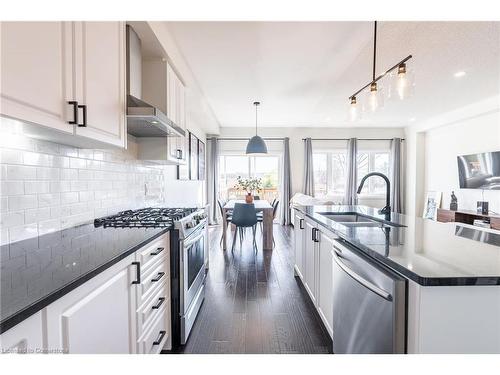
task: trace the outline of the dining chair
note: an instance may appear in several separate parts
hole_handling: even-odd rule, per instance
[[[254,204],[240,203],[235,203],[232,218],[232,224],[236,226],[236,230],[234,235],[231,249],[233,253],[236,239],[239,232],[240,238],[240,249],[241,249],[244,230],[250,227],[252,228],[253,238],[253,246],[257,252],[257,245],[255,240],[256,228],[257,222],[258,222]]]
[[[224,217],[224,207],[227,202],[223,201],[225,200],[217,199],[217,203],[222,217]],[[227,210],[226,217],[226,222],[230,224],[232,220],[232,210]],[[223,238],[224,236],[223,235],[224,233],[221,234],[220,244],[222,245]]]

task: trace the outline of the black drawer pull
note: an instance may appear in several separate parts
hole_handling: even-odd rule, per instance
[[[182,159],[183,155],[183,154],[181,149],[177,149],[176,152],[176,158],[178,159]]]
[[[299,229],[304,229],[303,222],[304,224],[304,219],[299,219]]]
[[[131,262],[133,263],[131,264],[136,266],[136,280],[131,282],[133,283],[131,284],[140,284],[141,282],[141,275],[140,266],[140,262]]]
[[[156,250],[156,251],[150,253],[150,255],[155,256],[162,252],[164,249],[164,247],[158,247]]]
[[[165,300],[165,297],[162,297],[158,299],[158,303],[154,306],[152,306],[152,309],[159,309],[161,305],[162,305]]]
[[[68,104],[73,106],[73,119],[72,121],[68,121],[68,123],[72,125],[77,124],[78,124],[78,102],[76,101],[67,101]]]
[[[155,278],[151,279],[151,282],[158,282],[165,274],[165,272],[159,272]]]
[[[163,331],[160,331],[159,335],[156,341],[154,343],[153,341],[153,346],[159,345],[162,341],[165,335],[166,335],[166,331],[162,330]]]

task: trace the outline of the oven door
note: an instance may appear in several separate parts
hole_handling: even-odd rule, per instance
[[[198,293],[197,293],[203,285],[205,278],[205,249],[206,243],[205,230],[205,226],[201,226],[189,236],[182,241],[181,254],[181,262],[180,269],[182,273],[180,280],[181,284],[180,286],[181,302],[180,311],[181,315],[185,315],[188,312],[191,305]]]

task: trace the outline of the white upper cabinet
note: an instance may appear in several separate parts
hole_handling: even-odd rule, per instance
[[[67,102],[74,99],[73,91],[72,68],[73,64],[72,53],[73,27],[71,22],[1,22],[1,63],[0,114],[17,119],[42,125],[69,133],[74,133],[74,126],[69,124],[68,120],[72,117],[71,106]]]
[[[76,134],[118,146],[125,147],[126,121],[125,117],[126,107],[125,92],[126,88],[125,73],[125,26],[123,22],[75,22],[75,74],[77,86],[76,99],[82,107],[80,114],[83,122],[84,111],[86,113],[84,126],[76,126]]]
[[[54,140],[76,145],[83,144],[87,146],[102,146],[106,144],[122,147],[126,145],[125,98],[125,31],[123,22],[1,22],[1,71],[0,114],[28,123],[44,126],[38,127],[47,139],[46,129],[55,129],[53,136]],[[37,135],[37,131],[32,131],[32,135]],[[75,135],[82,137],[68,137]]]

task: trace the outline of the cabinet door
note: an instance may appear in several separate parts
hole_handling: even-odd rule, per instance
[[[38,312],[0,335],[0,351],[3,353],[44,353],[44,336],[42,312]]]
[[[294,219],[294,233],[295,245],[294,249],[295,251],[295,265],[294,269],[296,275],[303,279],[304,275],[304,257],[305,221],[302,215],[296,213]]]
[[[1,22],[1,68],[0,113],[6,116],[56,129],[68,133],[74,133],[74,126],[67,122],[73,119],[72,108],[67,102],[74,99],[71,75],[72,69],[72,41],[73,37],[72,24],[68,22]]]
[[[126,146],[125,115],[126,111],[125,86],[125,26],[123,22],[75,22],[75,77],[77,88],[77,99],[80,104],[87,107],[80,109],[81,124],[83,120],[84,113],[86,109],[86,127],[76,126],[76,134],[110,144],[122,147]]]
[[[305,222],[304,257],[304,285],[312,300],[316,306],[316,242],[313,241],[313,233],[316,229],[315,225],[306,220]]]
[[[334,241],[327,235],[321,232],[320,231],[318,253],[318,291],[317,295],[318,303],[318,311],[331,337],[332,336],[333,310],[333,245]]]
[[[135,287],[132,283],[135,273],[131,264],[135,255],[131,255],[125,259],[61,298],[47,307],[47,325],[48,347],[63,350],[69,353],[131,353],[135,350],[134,342],[136,338],[135,305],[136,307]]]

